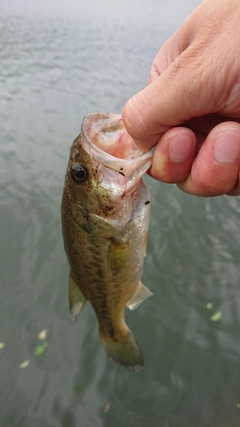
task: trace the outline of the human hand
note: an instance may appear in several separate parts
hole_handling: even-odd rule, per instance
[[[240,15],[240,0],[205,0],[189,17],[180,28],[161,48],[152,64],[148,86],[128,101],[124,107],[122,114],[125,127],[137,144],[145,150],[156,145],[152,166],[149,172],[152,177],[164,182],[175,183],[184,191],[200,196],[214,196],[223,194],[240,195],[239,171],[240,167],[240,33],[239,29]]]

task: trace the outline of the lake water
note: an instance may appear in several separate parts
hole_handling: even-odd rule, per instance
[[[184,194],[174,186],[161,184],[146,177],[153,199],[147,258],[145,262],[143,281],[155,295],[132,313],[127,312],[127,321],[138,340],[145,358],[145,368],[138,375],[129,374],[108,359],[99,341],[96,317],[88,303],[76,324],[72,324],[68,310],[68,266],[62,243],[60,216],[61,196],[70,145],[79,132],[83,115],[92,112],[120,112],[126,100],[146,85],[151,62],[160,46],[201,1],[157,0],[58,0],[2,0],[0,7],[0,187],[1,191],[0,208],[0,282],[1,288],[0,313],[0,427],[240,427],[240,269],[239,264],[240,242],[240,199],[224,197],[203,199]],[[39,333],[45,329],[48,334],[40,340]]]

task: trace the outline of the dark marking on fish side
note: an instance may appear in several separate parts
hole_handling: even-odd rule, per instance
[[[119,171],[117,172],[120,174],[124,177],[125,177],[125,174],[123,172]]]
[[[148,201],[145,202],[145,205],[151,204],[150,203],[149,199]]]

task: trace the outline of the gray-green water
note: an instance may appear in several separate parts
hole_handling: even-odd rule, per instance
[[[6,345],[0,351],[0,427],[240,427],[240,269],[239,264],[240,242],[240,199],[223,197],[205,200],[189,196],[170,186],[147,179],[153,201],[149,242],[143,280],[155,295],[132,313],[127,313],[127,321],[137,338],[145,356],[145,369],[136,375],[130,374],[108,360],[99,342],[96,317],[88,304],[76,324],[72,324],[69,316],[67,289],[68,267],[62,244],[60,221],[61,194],[70,145],[80,129],[82,118],[86,113],[100,111],[120,112],[126,100],[145,85],[152,60],[163,41],[170,36],[199,1],[159,0],[72,0],[66,1],[48,0],[2,0],[0,7],[0,193],[0,274],[1,282],[0,317],[0,342]],[[35,348],[46,341],[49,345],[43,355],[35,355]],[[45,328],[49,333],[43,342],[37,336]],[[214,322],[210,316],[221,311],[222,318]],[[30,365],[22,369],[18,366],[27,360]]]

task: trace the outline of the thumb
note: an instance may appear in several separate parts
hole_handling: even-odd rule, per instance
[[[127,131],[141,148],[147,149],[156,144],[163,133],[172,127],[178,126],[192,118],[201,116],[216,111],[217,107],[214,103],[217,97],[221,83],[216,76],[218,74],[207,55],[199,60],[201,53],[191,45],[175,59],[163,73],[144,89],[129,100],[125,105],[122,112],[123,121]],[[215,79],[211,78],[215,74]]]

